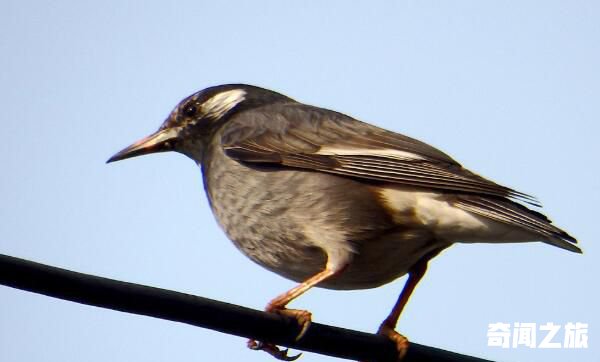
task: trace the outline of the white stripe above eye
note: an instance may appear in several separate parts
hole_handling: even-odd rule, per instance
[[[410,152],[401,150],[389,149],[371,149],[351,148],[329,147],[325,146],[320,149],[316,154],[325,155],[369,155],[374,156],[394,158],[408,160],[423,160],[424,158],[417,154]]]
[[[208,116],[216,119],[221,117],[245,99],[246,92],[241,89],[234,89],[219,93],[214,96],[206,101],[202,105],[202,113]]]

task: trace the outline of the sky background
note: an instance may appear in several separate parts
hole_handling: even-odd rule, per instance
[[[213,219],[202,188],[200,171],[191,160],[174,153],[148,156],[108,165],[104,163],[113,153],[155,130],[181,98],[208,86],[233,82],[254,84],[282,92],[300,101],[344,112],[357,118],[423,140],[448,153],[470,169],[503,184],[537,196],[544,204],[543,212],[579,239],[585,255],[577,255],[544,244],[456,245],[434,260],[400,320],[399,330],[416,342],[501,361],[593,361],[600,354],[598,277],[600,273],[597,208],[600,201],[598,126],[600,115],[600,3],[596,1],[314,1],[294,2],[268,1],[181,1],[173,3],[137,1],[5,1],[0,2],[0,165],[0,253],[91,274],[180,291],[260,309],[272,298],[295,284],[254,265],[231,245]],[[36,361],[194,361],[217,360],[271,361],[268,355],[245,349],[245,339],[181,324],[76,304],[0,286],[0,359],[5,362]],[[404,283],[405,277],[378,289],[346,292],[313,289],[291,305],[311,310],[317,322],[373,332],[391,308]],[[588,350],[502,349],[486,346],[489,322],[589,323]],[[305,352],[302,362],[334,360]]]

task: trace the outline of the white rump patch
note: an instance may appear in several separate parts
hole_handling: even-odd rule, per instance
[[[218,94],[209,99],[202,104],[202,113],[208,116],[216,119],[221,117],[245,99],[246,91],[239,89],[232,89],[234,90],[225,91]]]
[[[381,195],[387,204],[400,218],[407,213],[413,215],[421,226],[427,228],[443,240],[459,242],[499,242],[537,240],[531,234],[518,227],[492,220],[469,212],[456,207],[442,194],[431,192],[423,192],[407,189],[382,189]]]
[[[316,154],[325,155],[370,155],[374,156],[394,158],[406,160],[423,160],[424,158],[414,153],[406,151],[391,149],[371,149],[353,148],[329,147],[325,146],[320,149]]]

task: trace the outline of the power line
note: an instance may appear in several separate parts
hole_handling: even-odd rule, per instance
[[[72,271],[0,254],[0,284],[27,291],[84,304],[179,322],[297,349],[347,359],[377,361],[396,361],[395,345],[386,337],[312,322],[307,332],[299,341],[294,341],[300,329],[293,318],[263,312],[223,302],[169,290],[120,281]],[[440,361],[451,362],[455,361],[482,362],[487,360],[481,359],[411,342],[409,350],[403,362],[420,361]]]

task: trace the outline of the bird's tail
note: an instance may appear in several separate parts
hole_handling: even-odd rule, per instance
[[[475,196],[460,197],[455,204],[459,208],[491,219],[497,221],[520,227],[540,236],[540,240],[548,244],[577,253],[582,253],[582,250],[576,246],[577,240],[573,237],[563,230],[553,225],[551,221],[544,215],[538,212],[532,210],[518,203],[505,199]]]

